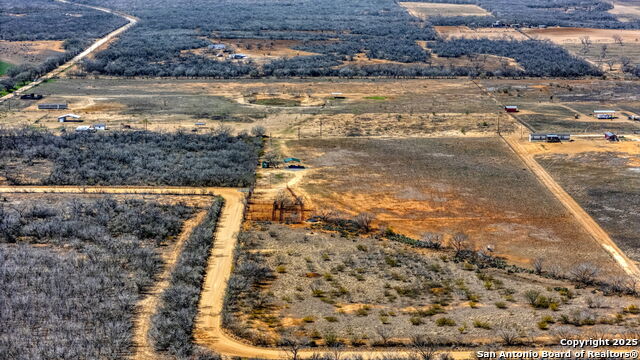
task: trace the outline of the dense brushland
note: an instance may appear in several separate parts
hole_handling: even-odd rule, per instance
[[[41,64],[26,64],[13,67],[7,72],[8,78],[0,80],[0,91],[7,91],[24,82],[32,80],[62,64],[80,52],[89,45],[92,39],[96,39],[125,24],[126,20],[118,16],[93,9],[55,1],[37,0],[0,0],[0,40],[16,41],[37,40],[64,40],[65,54],[50,58]]]
[[[263,2],[252,0],[211,2],[207,1],[185,2],[176,2],[161,1],[150,4],[146,2],[99,1],[95,0],[89,2],[116,7],[133,13],[142,19],[141,24],[108,50],[98,55],[95,60],[87,63],[85,70],[117,75],[203,76],[228,77],[247,75],[259,75],[256,65],[222,61],[191,54],[180,54],[181,50],[204,47],[216,38],[245,38],[286,39],[307,42],[301,49],[311,49],[322,54],[308,59],[295,58],[293,63],[287,63],[286,68],[294,72],[303,68],[328,68],[335,65],[342,56],[365,52],[372,58],[400,61],[424,61],[428,54],[415,43],[415,40],[435,40],[435,32],[426,24],[412,17],[397,4],[389,0],[341,2],[336,0],[284,2]],[[209,42],[201,37],[209,37]]]
[[[553,26],[576,27],[613,28],[640,28],[640,22],[622,22],[607,11],[613,8],[610,2],[599,0],[587,0],[583,1],[565,0],[548,0],[532,2],[524,0],[418,0],[406,0],[411,1],[430,3],[473,4],[477,5],[492,13],[493,16],[458,16],[444,17],[440,16],[430,17],[430,21],[436,25],[456,25],[489,26],[498,20],[507,25],[515,24],[536,26],[540,25]]]
[[[574,77],[588,75],[597,76],[603,73],[589,64],[584,60],[570,54],[565,50],[545,41],[525,40],[527,41],[507,40],[471,39],[455,39],[447,41],[437,42],[431,47],[439,56],[446,57],[472,56],[478,54],[488,54],[513,58],[525,69],[519,70],[505,68],[495,72],[503,76],[514,76],[523,75],[537,77]],[[480,63],[476,74],[495,75],[482,69]]]
[[[254,180],[253,174],[262,139],[245,135],[231,136],[223,130],[217,134],[197,135],[180,133],[168,134],[139,131],[86,134],[70,133],[58,136],[46,131],[19,129],[15,130],[4,130],[0,132],[0,153],[3,159],[0,165],[0,174],[13,184],[82,185],[162,185],[185,186],[249,186]],[[24,176],[25,173],[37,173],[32,176]]]
[[[156,3],[106,0],[86,0],[84,2],[108,6],[131,12],[143,19],[138,26],[126,34],[115,44],[84,64],[85,72],[122,76],[196,76],[228,78],[241,77],[266,77],[330,76],[345,77],[366,76],[413,77],[478,75],[475,66],[444,66],[432,63],[430,51],[418,45],[417,41],[431,41],[437,52],[451,45],[464,47],[460,54],[502,54],[513,51],[524,61],[525,71],[506,70],[485,75],[570,76],[598,75],[599,73],[585,62],[572,57],[553,44],[486,41],[481,48],[475,43],[441,43],[430,22],[410,16],[404,8],[389,0],[340,2],[336,0],[281,2],[264,3],[256,0],[187,3],[173,2],[169,11],[164,0]],[[240,62],[189,51],[206,47],[220,39],[283,39],[295,41],[291,48],[316,54],[270,60],[262,65],[251,60]],[[368,59],[387,60],[391,63],[359,63],[352,60],[362,54]],[[550,71],[550,62],[555,64]]]
[[[177,263],[171,276],[170,285],[164,292],[161,299],[162,302],[152,320],[152,325],[149,334],[156,350],[166,351],[180,359],[210,359],[212,355],[206,349],[194,346],[192,333],[194,326],[207,263],[213,243],[213,236],[223,203],[222,198],[218,198],[210,208],[205,218],[194,230],[185,243]]]
[[[125,358],[132,343],[132,322],[134,306],[142,293],[151,285],[162,264],[158,249],[179,234],[182,222],[192,214],[193,209],[181,204],[167,205],[139,200],[119,200],[108,198],[80,199],[48,195],[34,200],[14,199],[0,203],[0,313],[0,352],[4,357],[18,360],[51,358],[64,359],[92,358],[111,359]]]

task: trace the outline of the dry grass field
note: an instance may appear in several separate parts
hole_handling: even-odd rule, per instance
[[[331,209],[352,216],[364,211],[376,214],[378,226],[389,226],[399,232],[419,238],[425,232],[441,233],[446,239],[459,232],[467,233],[475,249],[486,249],[488,245],[498,254],[507,258],[509,262],[528,267],[534,258],[543,257],[551,263],[567,269],[582,261],[590,261],[614,272],[618,271],[613,261],[597,243],[589,237],[557,201],[538,181],[498,137],[475,138],[389,139],[346,139],[287,141],[288,155],[304,159],[311,168],[298,184],[318,210]]]
[[[508,105],[518,105],[520,110],[517,116],[537,131],[564,132],[575,134],[601,134],[606,131],[612,131],[624,134],[631,134],[635,131],[640,130],[640,122],[628,120],[627,115],[638,115],[640,111],[640,98],[638,94],[639,88],[637,82],[631,81],[606,81],[591,79],[586,80],[564,81],[535,80],[519,81],[502,80],[504,81],[483,80],[482,85],[495,97],[502,103]],[[609,120],[597,120],[593,114],[593,110],[608,109],[616,110],[617,119]]]
[[[409,343],[416,334],[427,334],[439,346],[461,346],[502,343],[504,334],[512,333],[522,342],[553,343],[552,335],[558,333],[586,336],[594,332],[615,334],[624,333],[639,323],[636,315],[617,315],[637,299],[625,297],[606,297],[592,293],[590,288],[577,289],[568,282],[548,279],[530,274],[496,269],[481,269],[469,263],[454,261],[450,251],[417,249],[377,237],[347,237],[315,227],[294,228],[283,225],[249,223],[239,238],[236,273],[230,284],[248,283],[243,290],[235,290],[227,305],[226,327],[235,334],[255,344],[272,346],[283,338],[295,338],[316,346],[342,344],[354,347],[387,347]],[[267,277],[258,278],[250,276],[251,268]]]
[[[602,139],[580,139],[573,143],[562,146],[544,145],[531,146],[532,153],[537,154],[537,161],[547,169],[559,182],[602,227],[608,232],[619,247],[634,260],[640,261],[640,227],[640,180],[640,142],[634,141],[609,142]]]
[[[617,1],[610,1],[615,7],[608,12],[615,15],[618,20],[622,22],[626,22],[640,19],[640,1],[636,0],[621,0]]]
[[[625,43],[635,43],[640,41],[640,30],[603,29],[581,28],[559,27],[541,29],[522,29],[524,33],[531,37],[549,40],[560,45],[570,44],[571,43],[580,44],[582,37],[589,37],[593,43],[614,43],[614,36],[620,36]]]
[[[436,134],[462,135],[485,134],[495,132],[499,116],[505,129],[512,123],[496,105],[487,100],[474,83],[466,79],[436,80],[343,80],[338,82],[325,80],[264,81],[157,80],[137,79],[126,80],[107,79],[59,79],[39,86],[36,90],[48,96],[39,102],[67,102],[70,110],[52,111],[37,110],[37,103],[15,100],[3,103],[4,116],[0,122],[15,124],[34,124],[56,129],[61,127],[74,128],[77,124],[59,124],[56,116],[71,112],[82,116],[86,124],[97,122],[105,123],[113,128],[120,128],[121,124],[153,130],[194,130],[194,122],[205,122],[206,126],[198,127],[199,131],[205,131],[223,123],[240,130],[249,130],[256,125],[264,125],[273,136],[296,137],[299,129],[302,137],[319,137],[321,123],[323,136],[367,135],[372,136],[430,136]]]
[[[400,2],[399,4],[407,9],[410,14],[421,19],[425,19],[431,16],[490,16],[490,13],[478,6],[469,4],[456,4],[436,3],[414,2]]]
[[[439,35],[445,39],[453,39],[457,38],[472,39],[511,40],[525,40],[528,38],[516,29],[510,28],[470,28],[466,26],[434,26]]]

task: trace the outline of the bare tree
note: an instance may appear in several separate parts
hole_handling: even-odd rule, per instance
[[[381,339],[384,346],[386,346],[391,336],[391,333],[387,327],[384,326],[380,326],[375,328],[376,333]]]
[[[450,244],[452,248],[456,251],[456,256],[460,255],[460,253],[466,250],[468,250],[469,245],[468,242],[468,237],[466,234],[462,233],[456,233],[451,239]]]
[[[375,215],[371,213],[367,212],[363,212],[359,214],[354,218],[354,222],[362,229],[367,232],[371,231],[371,226],[373,222],[375,219]]]
[[[604,62],[608,65],[609,71],[613,71],[613,68],[616,62],[614,58],[610,58],[608,59]]]
[[[631,59],[625,56],[621,56],[619,60],[619,62],[621,65],[621,70],[624,71],[628,71],[631,63]]]
[[[582,263],[575,266],[572,270],[571,268],[570,274],[574,280],[583,284],[588,285],[593,284],[593,283],[600,272],[600,268],[596,265],[591,263]]]
[[[264,160],[268,162],[270,166],[276,167],[277,168],[282,162],[282,155],[276,150],[272,150],[264,154]]]
[[[616,34],[612,36],[612,39],[615,41],[613,42],[621,46],[624,46],[623,39],[619,34]]]
[[[543,258],[539,257],[538,257],[534,259],[532,264],[534,269],[535,273],[539,275],[543,272],[544,260]]]
[[[582,45],[582,51],[584,54],[588,53],[588,52],[592,45],[592,41],[590,37],[589,36],[585,36],[580,38],[580,41]]]
[[[266,133],[266,128],[262,126],[258,125],[256,125],[251,129],[251,133],[253,136],[260,137],[265,135]]]
[[[435,357],[436,351],[434,343],[431,339],[422,335],[416,335],[412,337],[411,342],[412,349],[415,357],[422,360],[433,360]]]
[[[330,347],[330,351],[333,360],[341,360],[343,353],[342,343],[335,343]]]
[[[292,338],[285,338],[280,342],[280,346],[287,355],[290,360],[298,360],[300,351],[303,347],[302,343],[298,339]]]
[[[421,238],[422,240],[423,241],[431,244],[433,248],[440,248],[442,245],[443,237],[441,234],[430,232],[425,232],[427,233],[423,233]]]

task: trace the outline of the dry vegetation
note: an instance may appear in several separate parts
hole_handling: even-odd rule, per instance
[[[303,159],[312,167],[299,184],[318,209],[329,209],[353,215],[366,210],[377,215],[377,224],[385,224],[408,235],[419,237],[425,232],[438,232],[448,241],[455,233],[464,232],[469,235],[474,249],[486,249],[489,245],[496,254],[506,257],[512,263],[530,267],[533,259],[542,257],[565,270],[587,259],[617,273],[615,264],[605,251],[581,228],[550,193],[537,180],[498,137],[483,138],[381,139],[346,139],[287,141],[288,154]]]
[[[636,261],[640,260],[639,238],[640,230],[640,178],[638,174],[640,170],[640,145],[636,142],[616,143],[599,145],[606,140],[591,140],[583,147],[582,152],[568,153],[562,149],[553,149],[540,155],[536,158],[602,227],[608,232],[619,247],[628,255]]]
[[[272,346],[290,338],[309,346],[334,346],[338,345],[386,347],[409,344],[419,336],[428,335],[436,346],[504,343],[508,345],[550,341],[549,334],[562,333],[568,336],[592,332],[616,334],[628,332],[638,324],[637,316],[624,311],[637,301],[632,297],[605,296],[588,288],[576,287],[567,281],[553,280],[513,268],[507,272],[500,261],[492,262],[489,257],[473,257],[462,260],[466,250],[437,250],[419,249],[392,241],[382,233],[366,237],[353,236],[350,230],[360,222],[345,221],[329,222],[300,228],[264,223],[252,223],[240,234],[234,275],[229,283],[224,324],[233,333],[255,344]],[[540,263],[539,269],[547,276],[547,263]],[[569,276],[576,278],[578,269]]]
[[[66,51],[62,48],[63,41],[50,40],[32,41],[12,41],[0,40],[0,60],[8,62],[13,64],[36,63],[44,62],[47,58],[57,56],[62,54]]]
[[[0,205],[0,297],[2,301],[0,339],[0,351],[5,357],[15,359],[34,359],[51,357],[70,359],[83,357],[117,359],[128,355],[132,344],[132,327],[136,303],[154,282],[156,276],[163,267],[161,253],[171,246],[180,231],[183,221],[193,214],[194,208],[166,198],[156,201],[127,196],[32,195],[2,195]]]

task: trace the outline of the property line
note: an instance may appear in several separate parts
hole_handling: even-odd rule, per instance
[[[554,179],[518,142],[518,140],[511,137],[498,134],[510,148],[539,180],[563,205],[574,217],[591,236],[591,237],[607,251],[620,266],[626,274],[636,279],[640,279],[640,269],[635,262],[630,259],[615,243],[608,234]],[[510,112],[509,115],[521,125],[526,127],[530,130],[535,131],[526,123]],[[498,100],[475,81],[472,80],[482,91],[493,99],[496,103],[501,104]]]
[[[28,84],[7,95],[0,97],[0,103],[1,103],[18,95],[22,94],[47,80],[56,77],[102,46],[115,37],[128,30],[138,22],[138,18],[121,12],[106,8],[83,4],[76,3],[65,0],[55,0],[59,2],[92,9],[122,17],[129,22],[96,41],[89,47],[68,61]]]

